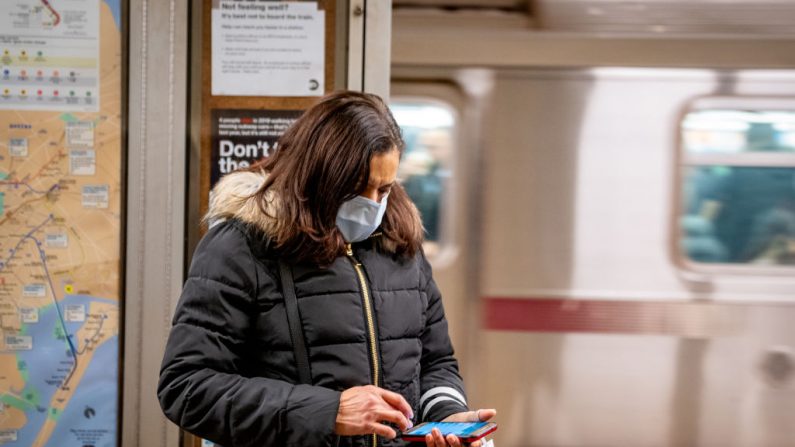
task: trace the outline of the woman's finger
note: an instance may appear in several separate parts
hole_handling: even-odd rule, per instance
[[[406,431],[412,426],[411,422],[407,419],[405,415],[399,411],[390,409],[381,409],[376,411],[375,414],[376,420],[380,422],[385,421],[392,422],[399,426],[401,431]]]
[[[388,439],[394,439],[397,434],[392,428],[386,425],[375,422],[371,423],[368,427],[369,429],[369,433],[373,433]]]
[[[497,414],[497,410],[495,409],[481,409],[478,413],[480,422],[481,421],[486,421],[490,420],[496,416]]]
[[[448,435],[446,439],[449,446],[454,447],[461,447],[461,443],[459,438],[456,436],[451,434],[449,435]]]
[[[397,393],[380,388],[378,388],[380,396],[390,405],[398,410],[404,414],[408,418],[413,418],[413,412],[411,407],[408,403],[403,396]]]
[[[444,422],[478,422],[487,421],[493,418],[498,412],[494,409],[479,409],[479,410],[460,412],[449,416],[442,421]]]
[[[468,412],[467,417],[468,422],[478,422],[487,421],[493,418],[497,413],[495,409],[478,409],[480,410],[472,411]]]
[[[425,437],[426,446],[429,447],[436,447],[436,443],[435,442],[432,434],[427,434]]]
[[[435,443],[436,443],[437,447],[445,447],[447,444],[440,430],[434,428],[432,431]]]

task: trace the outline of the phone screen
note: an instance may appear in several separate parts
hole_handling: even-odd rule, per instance
[[[412,429],[405,433],[404,436],[424,436],[431,433],[431,431],[435,428],[439,429],[443,435],[453,434],[454,435],[461,438],[465,438],[469,437],[474,433],[488,424],[488,422],[429,422],[418,426],[414,429]]]

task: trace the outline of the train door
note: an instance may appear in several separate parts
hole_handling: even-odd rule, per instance
[[[477,341],[479,322],[478,301],[479,238],[481,175],[480,135],[485,99],[491,81],[487,72],[472,71],[465,76],[478,79],[483,89],[469,89],[452,75],[443,81],[417,78],[405,73],[392,76],[390,108],[402,129],[407,146],[400,168],[400,177],[404,187],[419,209],[426,232],[425,252],[433,268],[435,280],[441,290],[451,336],[465,381],[469,375],[471,350]]]
[[[468,278],[464,261],[467,251],[458,237],[459,233],[467,231],[467,219],[461,217],[460,200],[455,200],[461,180],[466,158],[460,149],[461,97],[454,87],[447,85],[426,85],[422,87],[393,83],[390,107],[402,131],[406,146],[399,173],[402,185],[417,206],[422,218],[426,234],[424,250],[434,269],[435,278],[445,296],[445,307],[449,319],[456,322],[466,308],[460,304],[468,299],[465,294]],[[460,348],[464,342],[452,328],[454,345]]]

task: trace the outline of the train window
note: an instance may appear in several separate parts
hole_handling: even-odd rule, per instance
[[[449,191],[452,176],[455,115],[452,107],[437,101],[418,99],[396,99],[391,102],[390,107],[402,131],[406,146],[399,170],[399,176],[403,186],[420,211],[426,233],[425,251],[430,255],[438,253],[440,245],[445,241],[444,218],[445,198]]]
[[[789,102],[789,108],[767,99],[766,108],[744,107],[691,110],[681,122],[681,156],[683,172],[682,204],[679,221],[679,249],[690,261],[698,263],[770,266],[795,266],[795,104]]]

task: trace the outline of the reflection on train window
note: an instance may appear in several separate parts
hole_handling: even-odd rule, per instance
[[[795,265],[795,111],[703,110],[689,113],[682,123],[682,143],[685,168],[683,193],[684,205],[680,219],[680,249],[692,261],[704,263],[771,265]]]
[[[721,153],[726,154],[752,152],[780,152],[791,153],[795,152],[795,112],[770,111],[710,110],[690,112],[682,124],[682,128],[686,151],[691,154]]]
[[[426,232],[426,252],[432,254],[438,252],[439,244],[445,240],[443,223],[445,196],[451,188],[449,184],[452,177],[452,165],[455,116],[452,108],[436,101],[410,100],[397,99],[391,102],[390,107],[402,131],[406,146],[400,166],[398,174],[406,191],[419,209]]]

